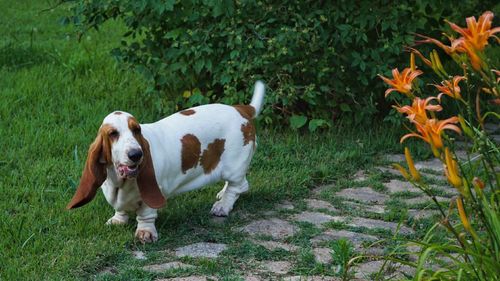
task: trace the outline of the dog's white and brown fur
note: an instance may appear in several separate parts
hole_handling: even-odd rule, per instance
[[[226,182],[224,187],[217,195],[217,199],[210,212],[217,216],[227,216],[241,193],[246,192],[249,187],[246,177],[246,173],[256,147],[255,128],[252,121],[259,113],[262,107],[264,95],[264,84],[259,81],[255,84],[254,93],[250,105],[240,105],[232,106],[220,104],[212,104],[195,107],[177,113],[151,124],[139,124],[131,114],[120,111],[116,111],[105,117],[95,140],[89,148],[87,159],[77,191],[67,207],[69,209],[80,207],[93,199],[100,186],[107,200],[115,210],[115,215],[108,220],[106,224],[124,224],[128,222],[127,212],[136,212],[137,223],[136,237],[143,242],[152,242],[157,240],[158,236],[155,224],[158,209],[164,205],[165,199],[174,195],[200,188],[208,184],[222,180]]]

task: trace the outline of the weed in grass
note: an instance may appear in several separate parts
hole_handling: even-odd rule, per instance
[[[345,280],[348,280],[350,266],[350,262],[354,255],[354,248],[351,242],[345,239],[340,239],[330,243],[330,249],[332,250],[331,254],[333,263],[336,267],[335,272]]]
[[[297,259],[297,264],[296,262],[294,271],[301,274],[310,275],[316,264],[314,255],[311,248],[302,248],[298,254]]]
[[[393,200],[386,208],[384,213],[382,217],[384,221],[390,221],[394,222],[405,221],[408,217],[408,213],[407,209],[402,209],[398,202],[400,202],[397,200]]]
[[[244,241],[244,242],[234,245],[229,249],[225,251],[225,255],[234,259],[238,258],[243,262],[242,258],[246,260],[248,259],[253,260],[269,260],[273,259],[273,255],[271,251],[268,250],[262,246],[256,245],[249,241]]]
[[[348,226],[343,222],[339,222],[331,221],[333,222],[328,222],[323,225],[323,226],[327,228],[332,229],[340,230],[348,228]]]
[[[387,188],[382,184],[384,183],[378,182],[373,182],[371,186],[372,188],[373,189],[378,192],[383,192],[387,191]]]
[[[287,238],[287,242],[289,242],[302,247],[307,247],[311,246],[310,239],[321,233],[321,230],[312,224],[307,222],[298,222],[296,223],[300,228],[300,229],[298,233],[293,236],[289,238]]]

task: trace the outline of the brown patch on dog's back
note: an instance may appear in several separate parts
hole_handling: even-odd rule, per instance
[[[233,106],[240,114],[242,117],[248,120],[252,120],[255,115],[255,109],[253,106],[249,105],[237,105]]]
[[[179,113],[183,115],[188,116],[192,115],[196,113],[196,111],[192,109],[188,109],[186,110],[180,111]]]
[[[116,115],[120,115],[123,113],[120,111],[115,111],[114,114]]]
[[[241,130],[243,134],[244,145],[246,145],[250,143],[250,142],[254,142],[255,144],[255,128],[251,121],[249,121],[241,125]]]
[[[204,150],[200,160],[200,163],[204,170],[204,174],[208,174],[215,169],[220,161],[221,156],[225,149],[225,139],[215,139],[212,143],[208,144],[207,148]]]
[[[201,148],[201,144],[199,140],[195,135],[191,134],[185,134],[181,140],[182,145],[181,152],[181,170],[185,175],[186,171],[192,168],[196,168],[198,164],[200,158]]]

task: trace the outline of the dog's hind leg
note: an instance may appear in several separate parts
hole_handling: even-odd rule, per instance
[[[221,190],[217,193],[216,198],[220,200],[220,198],[221,200],[228,186],[229,182],[227,181],[225,181],[225,184],[222,190]]]
[[[215,202],[211,210],[211,214],[218,216],[227,216],[232,209],[234,204],[239,197],[240,194],[245,192],[249,190],[249,185],[245,176],[239,181],[227,181],[224,187],[217,195],[218,201]]]

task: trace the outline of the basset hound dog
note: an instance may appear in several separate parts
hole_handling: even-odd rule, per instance
[[[127,213],[135,211],[138,224],[135,235],[143,243],[157,241],[158,235],[155,225],[158,209],[165,204],[166,199],[178,194],[197,189],[214,182],[225,181],[224,187],[217,195],[217,199],[210,212],[216,216],[227,216],[241,193],[248,191],[249,185],[246,177],[246,173],[256,148],[256,137],[253,119],[257,117],[262,108],[265,91],[264,84],[257,80],[250,105],[235,105],[211,104],[195,107],[178,112],[154,123],[140,124],[131,114],[121,111],[115,111],[105,117],[94,141],[90,146],[80,182],[75,194],[66,209],[71,209],[83,206],[94,198],[100,186],[107,201],[116,211],[106,224],[126,224],[129,218]]]

